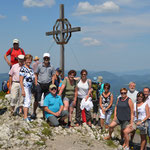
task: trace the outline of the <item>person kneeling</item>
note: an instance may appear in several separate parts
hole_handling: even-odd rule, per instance
[[[52,84],[49,87],[49,89],[50,93],[45,97],[44,102],[44,108],[45,116],[47,120],[50,124],[50,125],[55,126],[55,127],[60,125],[60,124],[64,122],[64,118],[65,120],[68,116],[68,111],[64,110],[63,109],[63,103],[61,98],[58,94],[57,96],[57,89],[56,85]],[[58,118],[60,118],[59,120],[58,122]]]

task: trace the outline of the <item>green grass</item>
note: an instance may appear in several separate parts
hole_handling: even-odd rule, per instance
[[[35,134],[37,132],[33,131],[27,130],[24,128],[22,128],[22,130],[25,134],[30,135],[28,134],[34,133]]]
[[[0,91],[0,99],[4,99],[5,97],[6,93],[2,91]]]
[[[107,145],[113,148],[116,148],[117,146],[117,144],[116,146],[112,140],[107,140],[106,143]]]
[[[23,140],[25,138],[21,136],[18,136],[19,141],[20,140]]]
[[[35,144],[41,146],[45,145],[45,142],[41,141],[43,142],[38,141],[36,142],[35,143]]]
[[[42,127],[47,128],[49,128],[50,127],[48,123],[44,122],[42,122]]]
[[[22,128],[22,131],[26,134],[30,134],[30,131],[25,129],[26,128]]]
[[[52,136],[52,132],[50,128],[45,127],[42,131],[42,134],[49,137]]]

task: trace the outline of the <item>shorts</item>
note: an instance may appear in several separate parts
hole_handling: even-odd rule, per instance
[[[116,119],[118,120],[115,120],[116,123],[121,126],[121,130],[124,130],[130,123],[130,121],[123,121]]]
[[[63,102],[66,101],[70,102],[69,103],[69,107],[73,107],[73,99],[71,98],[72,99],[65,97],[63,98]]]
[[[140,126],[136,126],[138,127],[136,128],[140,130],[140,134],[143,134],[141,135],[146,134],[147,134],[147,127]]]
[[[104,115],[101,108],[99,109],[100,113],[100,118],[105,119],[105,124],[108,125],[110,124],[110,120],[112,112],[112,109],[107,110]]]
[[[134,123],[135,125],[135,129],[138,129],[139,130],[141,135],[147,134],[148,132],[148,128],[147,123],[149,122],[145,121],[147,122],[144,122],[140,125],[137,126],[136,123]],[[138,121],[134,121],[136,122]],[[141,121],[141,120],[140,119],[140,121]],[[134,125],[133,125],[133,126],[134,126]]]

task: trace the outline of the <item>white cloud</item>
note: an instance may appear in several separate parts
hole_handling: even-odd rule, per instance
[[[0,19],[3,19],[7,17],[0,14]]]
[[[46,6],[50,7],[55,4],[55,0],[24,0],[23,5],[26,7],[42,7]]]
[[[73,14],[76,15],[82,15],[94,13],[99,13],[110,12],[114,12],[119,11],[119,6],[115,4],[115,3],[111,1],[108,1],[100,5],[92,5],[88,2],[79,2],[78,6],[75,13]]]
[[[117,4],[122,5],[129,5],[135,1],[133,0],[114,0]]]
[[[96,39],[94,39],[90,37],[86,37],[81,39],[81,44],[82,42],[84,46],[97,46],[101,45],[101,42]]]
[[[26,16],[21,16],[22,21],[26,21],[25,22],[29,21],[28,17]]]

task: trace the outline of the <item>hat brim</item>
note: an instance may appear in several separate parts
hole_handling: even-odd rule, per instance
[[[39,58],[37,59],[33,59],[34,61],[39,60]]]

